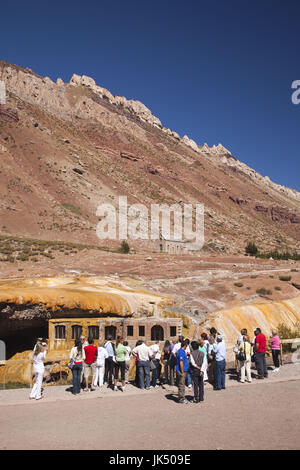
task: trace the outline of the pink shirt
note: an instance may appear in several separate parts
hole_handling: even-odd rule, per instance
[[[280,339],[278,335],[277,335],[271,338],[271,347],[273,350],[277,350],[280,349]]]

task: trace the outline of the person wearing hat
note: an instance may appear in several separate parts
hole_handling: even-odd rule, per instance
[[[215,355],[216,365],[216,370],[215,385],[214,390],[218,390],[225,389],[225,384],[226,362],[226,347],[222,335],[218,334],[216,338],[216,342],[213,346],[213,351]]]

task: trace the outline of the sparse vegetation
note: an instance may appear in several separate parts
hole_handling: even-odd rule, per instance
[[[246,247],[245,250],[246,254],[249,254],[250,256],[254,256],[258,254],[258,249],[254,242],[249,242]]]
[[[128,254],[130,252],[130,248],[128,242],[125,240],[123,240],[120,247],[118,251],[121,253]]]
[[[279,278],[281,281],[285,281],[286,282],[291,280],[291,276],[279,276]]]
[[[239,282],[237,282],[233,284],[235,285],[233,286],[240,287],[238,288],[243,287],[243,283]]]
[[[298,322],[299,323],[294,323],[293,327],[287,327],[284,323],[280,323],[277,327],[278,334],[281,339],[287,339],[300,338],[300,323]],[[283,344],[282,347],[283,348],[283,352],[288,352],[292,351],[292,345],[290,344]]]
[[[272,295],[272,290],[264,288],[260,288],[256,290],[256,293],[260,295]]]

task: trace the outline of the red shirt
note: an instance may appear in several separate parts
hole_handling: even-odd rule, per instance
[[[265,353],[266,351],[266,336],[261,333],[256,336],[255,343],[259,345],[258,346],[256,350],[259,353]]]
[[[85,362],[87,364],[91,364],[95,362],[96,360],[96,354],[98,350],[98,348],[94,345],[90,344],[90,345],[84,347],[85,355],[86,355]]]

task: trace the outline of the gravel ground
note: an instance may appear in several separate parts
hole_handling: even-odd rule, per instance
[[[63,387],[46,387],[45,392],[45,399],[37,402],[28,399],[28,389],[0,391],[0,449],[159,449],[163,450],[198,449],[300,449],[300,364],[290,364],[283,367],[278,374],[269,373],[270,379],[259,381],[254,380],[252,384],[239,384],[228,375],[226,391],[214,392],[209,384],[205,386],[205,401],[199,405],[189,402],[186,406],[177,403],[175,386],[142,391],[132,386],[127,386],[125,393],[105,389],[74,396]],[[185,429],[183,434],[173,435],[178,426]],[[192,392],[186,388],[188,398],[192,398]]]

